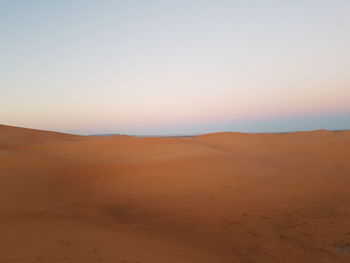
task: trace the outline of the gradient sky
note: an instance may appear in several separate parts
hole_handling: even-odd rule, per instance
[[[0,123],[12,125],[83,134],[102,133],[153,134],[199,133],[221,131],[234,131],[253,132],[323,129],[350,129],[350,1],[294,0],[289,1],[271,0],[226,0],[175,0],[73,1],[0,0]]]

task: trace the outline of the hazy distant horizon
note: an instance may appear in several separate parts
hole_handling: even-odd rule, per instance
[[[233,123],[225,123],[217,124],[218,129],[213,129],[204,125],[200,125],[185,129],[177,129],[173,127],[169,127],[168,130],[161,129],[159,130],[154,129],[146,130],[142,133],[137,130],[113,129],[98,129],[100,130],[91,129],[83,131],[64,129],[48,129],[44,127],[40,127],[17,125],[9,123],[0,123],[6,125],[27,128],[60,132],[79,135],[100,136],[114,135],[118,134],[122,135],[139,136],[171,136],[196,135],[219,132],[234,132],[257,133],[278,133],[303,131],[324,130],[338,131],[341,130],[350,130],[350,121],[349,119],[350,113],[343,114],[324,115],[316,117],[312,116],[295,117],[286,119],[268,119],[244,121]]]
[[[141,1],[82,1],[14,1],[2,2],[0,13],[1,30],[0,101],[0,123],[11,125],[79,134],[112,133],[137,134],[176,134],[205,133],[219,131],[260,132],[324,129],[350,129],[350,36],[349,1],[273,1],[209,1],[205,0],[183,1]]]

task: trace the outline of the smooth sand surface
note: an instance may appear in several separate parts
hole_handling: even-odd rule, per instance
[[[239,263],[274,262],[318,262],[350,262],[350,132],[313,131],[282,134],[264,134],[218,133],[186,138],[138,138],[126,136],[92,137],[71,135],[0,125],[0,262],[85,262],[161,263],[184,262],[235,262]]]

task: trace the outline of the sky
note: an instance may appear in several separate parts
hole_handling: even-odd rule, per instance
[[[350,1],[346,0],[273,0],[153,0],[94,0],[65,0],[57,1],[35,0],[0,0],[0,123],[10,125],[81,134],[112,133],[147,135],[203,133],[223,131],[256,132],[269,132],[322,129],[350,129]]]

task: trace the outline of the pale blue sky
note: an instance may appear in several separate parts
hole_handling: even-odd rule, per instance
[[[153,1],[73,1],[0,0],[0,123],[6,124],[84,134],[109,132],[141,134],[196,133],[230,130],[251,132],[320,129],[350,129],[350,1],[310,1],[305,0],[283,1],[225,1],[221,0]]]

